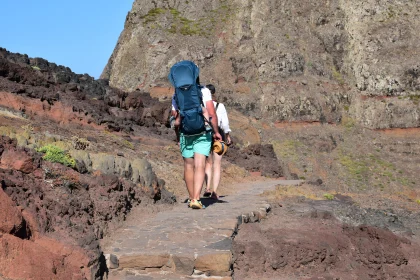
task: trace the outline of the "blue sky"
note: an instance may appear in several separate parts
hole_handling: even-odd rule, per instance
[[[0,47],[6,48],[10,52],[26,54],[30,57],[41,57],[51,62],[71,68],[74,73],[81,74],[87,73],[95,78],[99,78],[117,42],[119,35],[123,29],[126,16],[131,9],[134,0],[0,0],[1,15],[0,20]]]

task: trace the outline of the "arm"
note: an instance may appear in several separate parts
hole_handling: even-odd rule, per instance
[[[212,99],[210,90],[207,88],[203,88],[201,89],[202,95],[202,100],[206,108],[208,115],[209,119],[211,119],[211,125],[214,132],[213,134],[213,138],[220,141],[223,139],[222,138],[219,132],[218,127],[218,121],[215,108]]]
[[[234,143],[232,142],[234,141],[232,141],[229,133],[225,133],[226,139],[226,143],[228,146]]]
[[[226,136],[226,143],[231,146],[232,142],[230,135],[231,130],[229,126],[229,121],[226,109],[224,105],[220,103],[219,102],[218,112],[217,114],[219,119],[219,123],[221,123],[221,126]]]
[[[172,97],[172,102],[171,115],[175,118],[174,127],[176,135],[177,144],[179,144],[180,138],[180,133],[179,129],[181,121],[179,112],[178,111],[178,106],[177,106],[175,98],[175,93]]]
[[[223,139],[222,138],[219,132],[218,127],[218,121],[214,106],[212,100],[208,100],[210,101],[206,101],[205,105],[210,119],[211,119],[211,123],[214,133],[213,135],[214,139],[219,140],[219,141]]]
[[[172,106],[171,115],[175,117],[177,117],[178,106],[177,106],[175,98],[175,93],[172,97]]]

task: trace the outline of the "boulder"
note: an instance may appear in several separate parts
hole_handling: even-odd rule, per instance
[[[23,226],[23,220],[21,212],[16,205],[4,191],[0,187],[0,233],[10,233],[12,234],[18,232]]]

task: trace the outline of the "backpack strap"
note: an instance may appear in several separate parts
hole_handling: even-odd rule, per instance
[[[199,85],[198,84],[199,94],[200,102],[203,107],[205,107],[205,105],[203,101],[203,95],[201,90],[206,87]]]
[[[220,103],[216,102],[216,106],[215,111],[217,111],[219,104]]]
[[[178,111],[177,109],[178,113],[180,110],[180,109],[177,98],[176,90],[175,89],[174,98],[175,102],[177,106]]]

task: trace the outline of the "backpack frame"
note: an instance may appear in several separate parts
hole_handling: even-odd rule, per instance
[[[200,134],[206,131],[205,126],[205,119],[203,113],[202,106],[204,106],[202,98],[201,86],[198,84],[199,68],[191,61],[185,60],[177,63],[171,67],[168,79],[175,88],[175,101],[178,107],[181,118],[180,132],[186,135],[195,135]]]

